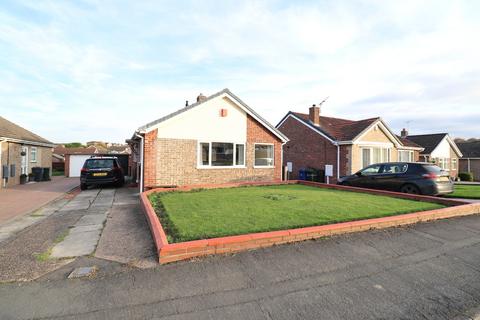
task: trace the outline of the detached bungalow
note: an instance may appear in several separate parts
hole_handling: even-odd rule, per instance
[[[447,133],[416,135],[408,135],[407,131],[403,128],[401,136],[423,147],[424,149],[420,154],[420,160],[422,161],[434,163],[446,171],[448,171],[451,177],[456,178],[458,174],[458,162],[462,155],[461,151],[453,140]]]
[[[310,113],[306,114],[289,111],[276,127],[284,134],[289,137],[289,141],[284,147],[284,163],[291,166],[290,178],[295,179],[299,178],[299,170],[303,168],[312,168],[323,170],[326,165],[333,165],[333,176],[330,181],[335,183],[339,177],[352,174],[365,167],[374,163],[398,161],[418,161],[419,153],[423,148],[413,142],[395,135],[379,117],[360,120],[356,121],[322,116],[320,112],[320,107],[314,105],[308,109]]]
[[[19,184],[21,174],[27,175],[32,172],[33,167],[49,168],[51,174],[53,143],[15,124],[0,116],[0,164],[1,180],[0,188],[3,188]]]
[[[251,181],[273,181],[282,179],[282,147],[288,140],[285,136],[236,96],[226,88],[216,94],[206,97],[200,94],[197,98],[197,102],[159,119],[151,122],[139,128],[128,142],[131,147],[136,176],[142,190],[159,186],[173,186]]]

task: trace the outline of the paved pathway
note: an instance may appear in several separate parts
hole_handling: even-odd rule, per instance
[[[33,183],[32,184],[18,185],[13,187],[0,189],[0,226],[16,218],[32,212],[40,208],[46,204],[58,198],[79,185],[79,178],[52,177],[52,181]]]
[[[478,316],[480,301],[480,215],[419,224],[411,227],[378,230],[268,248],[226,256],[218,256],[176,263],[143,270],[136,269],[92,279],[76,280],[61,279],[20,284],[5,284],[0,286],[0,319],[49,318],[70,319],[257,319],[471,319]]]
[[[82,256],[92,254],[95,250],[103,228],[106,217],[113,203],[115,189],[91,189],[82,192],[78,195],[69,203],[63,207],[60,211],[83,211],[84,213],[80,218],[70,229],[64,240],[54,246],[51,253],[51,258],[62,258]]]

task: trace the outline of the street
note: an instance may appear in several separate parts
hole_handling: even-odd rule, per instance
[[[144,319],[148,318],[171,319],[430,319],[473,319],[480,303],[480,217],[472,216],[421,224],[410,227],[372,231],[252,251],[226,256],[216,256],[155,267],[150,269],[122,268],[103,273],[94,278],[69,280],[62,276],[40,278],[33,282],[0,284],[0,319],[54,318],[71,319]]]

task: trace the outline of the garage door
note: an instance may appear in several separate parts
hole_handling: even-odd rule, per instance
[[[80,172],[82,167],[83,167],[85,160],[91,157],[91,155],[70,155],[70,158],[69,177],[80,177]]]

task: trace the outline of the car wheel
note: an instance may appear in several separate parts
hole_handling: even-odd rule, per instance
[[[82,183],[81,182],[80,189],[82,190],[86,190],[88,186],[86,185],[88,184]]]
[[[407,184],[403,186],[402,187],[400,191],[403,193],[414,194],[420,194],[420,191],[418,187],[412,184]]]

